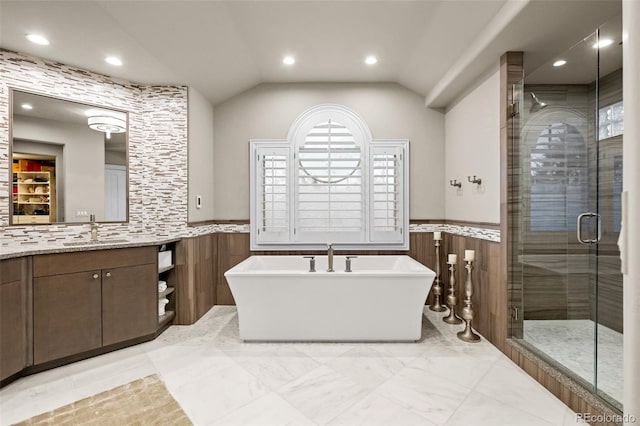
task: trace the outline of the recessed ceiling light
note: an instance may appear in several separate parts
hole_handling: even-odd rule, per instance
[[[606,47],[612,44],[614,40],[610,39],[602,39],[593,45],[593,48],[601,48]]]
[[[284,57],[282,62],[286,65],[292,65],[296,62],[294,57],[289,55]]]
[[[22,109],[28,110],[32,110],[33,108],[33,106],[32,105],[27,103],[23,103],[21,106]]]
[[[368,65],[373,65],[377,63],[378,61],[376,57],[374,56],[367,56],[365,59],[365,63]]]
[[[110,56],[105,58],[105,62],[106,62],[111,65],[118,66],[122,66],[123,63],[122,62],[118,57],[112,56]]]
[[[50,43],[48,39],[41,35],[37,34],[28,34],[27,33],[26,38],[33,43],[41,45],[49,45]]]
[[[565,60],[558,60],[553,63],[554,68],[555,67],[559,67],[564,65],[568,62]]]

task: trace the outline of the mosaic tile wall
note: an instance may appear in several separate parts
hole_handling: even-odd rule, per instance
[[[9,87],[80,102],[129,111],[129,224],[100,224],[100,239],[124,238],[158,239],[192,237],[216,232],[249,233],[248,224],[211,224],[194,227],[187,226],[187,110],[187,88],[183,86],[146,86],[113,79],[107,76],[53,62],[0,49],[0,224],[0,245],[6,249],[29,243],[47,243],[56,244],[87,238],[90,227],[86,224],[36,226],[28,225],[9,227],[10,164],[9,157]],[[496,230],[450,225],[426,224],[411,225],[410,232],[432,232],[437,230],[459,235],[499,242],[501,234]]]
[[[80,102],[129,111],[129,212],[130,222],[126,224],[100,224],[100,237],[106,238],[126,235],[130,237],[142,236],[171,237],[187,233],[187,86],[147,86],[116,80],[109,77],[69,66],[0,49],[0,207],[0,241],[4,245],[29,241],[58,242],[86,236],[89,225],[8,226],[9,220],[10,161],[9,156],[9,87]]]
[[[491,229],[467,226],[431,223],[433,224],[410,224],[410,233],[423,232],[429,232],[440,231],[465,237],[475,238],[495,242],[500,242],[500,231],[495,229]],[[204,235],[210,233],[249,233],[249,224],[212,224],[191,229],[188,236],[195,236]]]

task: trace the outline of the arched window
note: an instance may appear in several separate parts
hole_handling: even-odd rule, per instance
[[[291,127],[286,141],[252,141],[252,188],[251,233],[252,249],[286,249],[288,245],[306,246],[310,248],[321,248],[330,243],[346,248],[373,248],[392,247],[400,249],[408,248],[407,228],[408,224],[407,169],[408,140],[373,140],[365,122],[352,111],[340,105],[319,105],[301,114]]]
[[[587,210],[587,160],[587,150],[584,138],[580,131],[571,124],[563,123],[556,123],[546,126],[539,135],[535,144],[530,151],[530,177],[531,181],[530,202],[530,230],[535,231],[563,231],[576,229],[576,219],[579,214]]]

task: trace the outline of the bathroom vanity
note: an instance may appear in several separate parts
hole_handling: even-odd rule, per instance
[[[171,268],[158,269],[159,244],[141,246],[98,249],[93,245],[82,250],[63,249],[0,260],[0,383],[3,385],[22,375],[47,369],[153,339],[169,326],[174,316],[175,304],[175,292],[165,316],[158,316],[158,281],[159,275],[174,289],[176,278]],[[169,242],[169,247],[174,253],[175,243]],[[160,295],[169,294],[166,290]]]

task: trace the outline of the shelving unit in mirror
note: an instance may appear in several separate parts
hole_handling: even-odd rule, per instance
[[[55,195],[55,180],[54,175],[48,171],[19,171],[13,173],[12,197],[13,211],[13,224],[50,223],[56,221]]]

